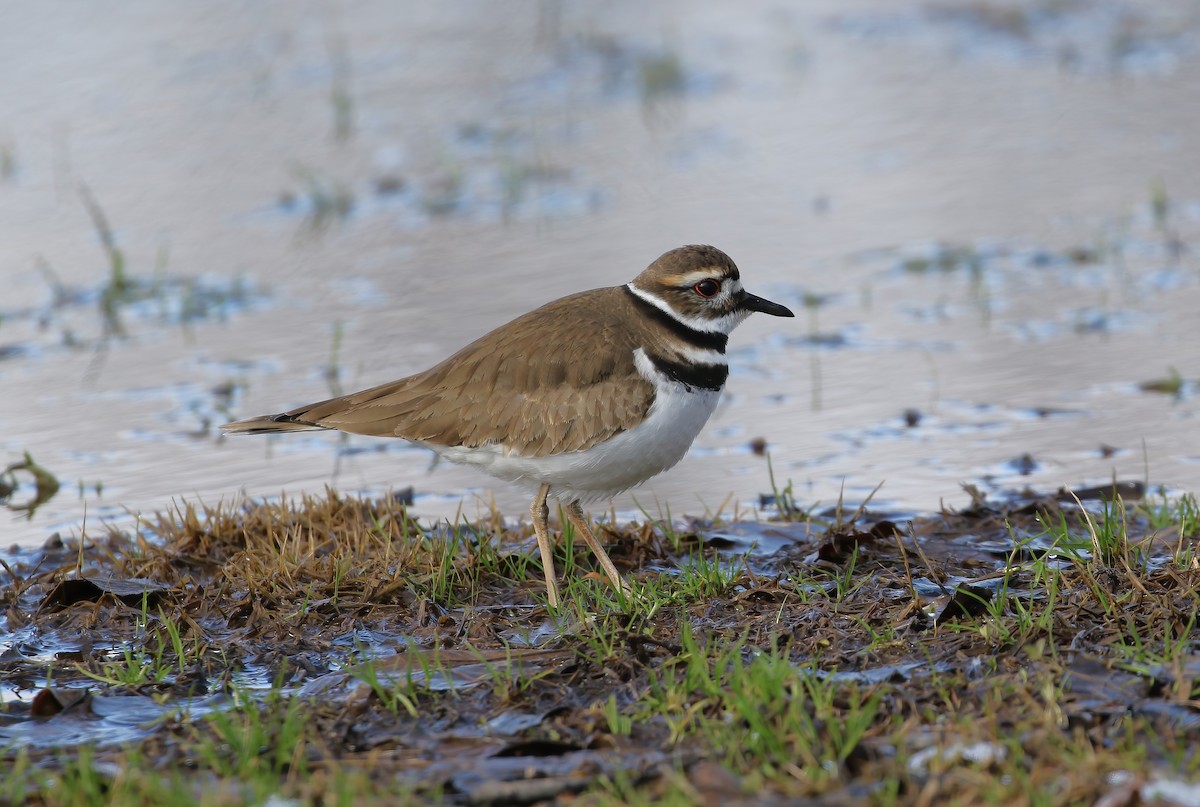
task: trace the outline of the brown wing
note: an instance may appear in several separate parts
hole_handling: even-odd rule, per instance
[[[426,372],[363,391],[292,410],[277,418],[295,425],[307,424],[361,434],[391,436],[441,445],[476,447],[489,444],[502,444],[530,457],[587,449],[641,422],[653,401],[654,387],[637,373],[633,359],[636,339],[619,317],[625,303],[619,287],[584,292],[557,300],[488,334]]]

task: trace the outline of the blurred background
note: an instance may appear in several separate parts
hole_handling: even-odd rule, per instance
[[[257,1],[174,4],[132,0],[119,4],[6,4],[0,11],[0,463],[0,538],[19,542],[135,524],[139,517],[180,505],[336,489],[374,494],[412,490],[418,514],[473,517],[494,504],[513,519],[526,513],[528,494],[401,442],[320,434],[223,440],[214,428],[228,419],[284,409],[420,371],[508,319],[567,292],[626,282],[663,251],[685,243],[712,243],[732,255],[750,290],[795,308],[797,319],[752,318],[731,338],[733,370],[723,404],[681,465],[614,502],[618,514],[750,514],[767,492],[789,484],[800,507],[861,499],[882,482],[875,504],[916,512],[966,504],[963,481],[992,492],[1102,484],[1117,476],[1187,492],[1200,489],[1200,314],[1200,2],[1129,0],[828,0],[732,3],[523,0],[430,3]]]

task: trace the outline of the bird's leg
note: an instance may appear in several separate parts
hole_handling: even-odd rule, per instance
[[[622,577],[608,555],[595,537],[587,523],[586,517],[579,502],[575,501],[566,505],[565,512],[568,519],[591,549],[605,572],[617,589],[627,596],[632,595],[632,590],[629,585]]]
[[[547,503],[547,499],[550,489],[549,484],[542,484],[539,489],[532,503],[530,511],[542,561],[547,590],[549,607],[557,608],[559,604],[558,590],[548,529],[548,522],[549,510]]]

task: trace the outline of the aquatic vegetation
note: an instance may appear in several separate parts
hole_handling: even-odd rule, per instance
[[[37,509],[55,496],[60,488],[60,482],[54,474],[34,461],[29,452],[25,452],[22,460],[10,464],[0,472],[0,503],[15,512],[23,512],[31,519]],[[33,485],[33,493],[26,501],[14,501],[13,497],[25,486],[22,481],[27,476]]]

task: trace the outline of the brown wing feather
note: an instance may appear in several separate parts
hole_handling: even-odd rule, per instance
[[[484,336],[426,372],[352,394],[291,410],[283,415],[290,423],[302,423],[367,435],[392,436],[439,445],[475,447],[491,444],[502,444],[530,457],[587,449],[641,422],[653,401],[654,387],[637,373],[632,355],[639,342],[619,315],[626,303],[620,287],[591,290],[557,300]],[[575,333],[588,338],[573,339]]]

